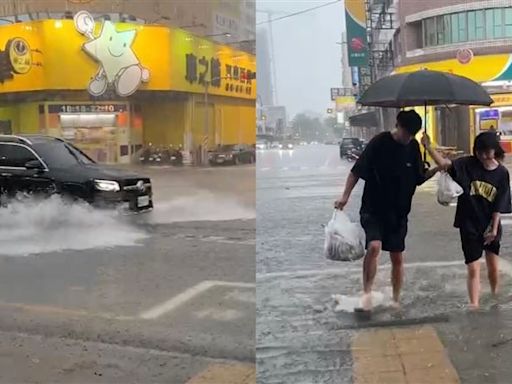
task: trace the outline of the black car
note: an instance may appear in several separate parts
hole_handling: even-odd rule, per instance
[[[235,165],[244,163],[249,164],[255,163],[256,155],[255,147],[246,145],[221,145],[214,151],[209,151],[209,161],[210,165],[221,165],[230,164]]]
[[[117,207],[139,212],[149,210],[153,207],[151,182],[149,178],[97,164],[81,151],[69,143],[58,138],[43,136],[6,136],[0,135],[0,187],[2,195],[14,196],[19,193],[48,196],[56,193],[68,198],[84,200],[92,205],[100,207]]]
[[[347,155],[348,152],[353,151],[361,151],[365,148],[363,147],[365,146],[363,141],[357,138],[343,138],[340,144],[340,157],[343,158]]]

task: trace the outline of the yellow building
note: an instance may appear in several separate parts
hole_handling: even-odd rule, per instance
[[[140,25],[127,23],[97,22],[86,12],[78,12],[73,20],[42,20],[0,26],[0,133],[40,133],[69,139],[99,162],[128,163],[142,145],[175,146],[183,145],[186,152],[202,146],[212,147],[218,144],[253,144],[255,140],[255,110],[256,88],[254,77],[256,70],[255,56],[195,36],[182,30],[154,25]]]
[[[442,145],[458,147],[466,152],[470,152],[474,138],[478,133],[491,129],[495,129],[500,133],[502,146],[508,152],[512,152],[512,54],[498,54],[494,55],[475,55],[470,61],[453,59],[409,65],[396,68],[394,73],[405,73],[423,69],[437,70],[467,77],[483,85],[490,93],[495,102],[489,107],[473,106],[469,107],[463,106],[449,106],[429,107],[427,111],[428,131],[435,141]],[[417,111],[423,115],[423,107],[417,107]]]

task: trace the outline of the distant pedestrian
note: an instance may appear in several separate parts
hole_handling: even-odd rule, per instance
[[[408,225],[408,215],[411,209],[412,198],[418,186],[434,175],[438,169],[426,171],[422,159],[419,145],[415,138],[422,126],[422,119],[414,110],[400,112],[397,116],[396,130],[379,134],[370,141],[353,167],[347,179],[345,189],[341,198],[335,202],[335,207],[341,210],[345,207],[355,186],[361,177],[365,182],[360,213],[361,223],[366,235],[366,253],[363,265],[363,287],[362,310],[372,310],[371,296],[372,287],[377,272],[378,258],[382,250],[390,252],[392,266],[391,270],[394,306],[399,307],[399,299],[403,278],[403,254]]]
[[[479,308],[480,286],[480,265],[479,260],[485,252],[489,280],[492,294],[497,296],[499,283],[498,260],[502,230],[500,219],[500,213],[512,213],[510,189],[509,172],[500,162],[504,157],[504,153],[494,132],[483,132],[476,137],[473,149],[473,155],[460,158],[452,161],[443,157],[432,148],[429,137],[424,135],[422,142],[432,157],[439,166],[448,171],[452,178],[463,188],[464,192],[458,199],[454,226],[459,229],[461,242],[468,273],[467,282],[470,310]]]

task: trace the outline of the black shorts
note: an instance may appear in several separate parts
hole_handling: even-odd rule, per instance
[[[494,241],[490,244],[484,245],[484,238],[483,234],[478,235],[464,230],[460,228],[460,235],[462,248],[465,260],[465,264],[469,264],[478,260],[481,258],[484,251],[488,251],[493,253],[499,256],[500,248],[500,243],[502,231],[500,226],[498,235]]]
[[[382,241],[382,250],[389,252],[403,252],[405,249],[405,241],[408,229],[408,221],[407,217],[404,217],[392,220],[365,213],[361,213],[361,224],[365,232],[366,238],[366,246],[368,247],[369,243],[373,241]]]

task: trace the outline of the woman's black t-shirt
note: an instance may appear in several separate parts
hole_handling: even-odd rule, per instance
[[[473,156],[467,156],[456,160],[452,162],[452,166],[449,171],[450,176],[463,188],[464,192],[458,199],[456,212],[454,226],[468,232],[479,235],[483,234],[486,230],[491,222],[493,213],[512,213],[509,174],[507,169],[502,165],[493,170],[487,170],[477,158]]]

